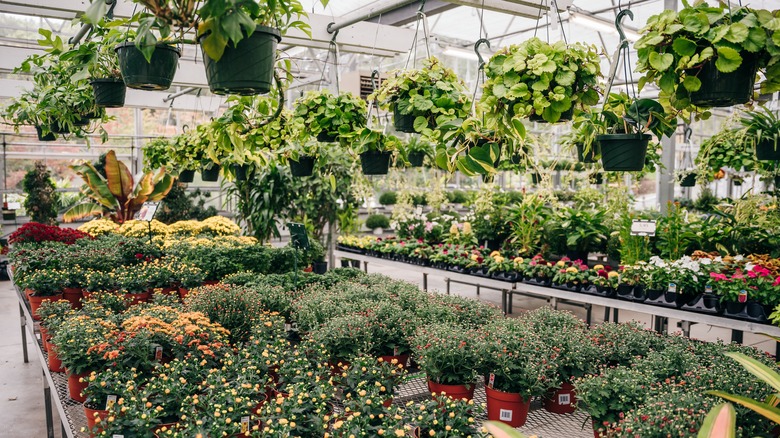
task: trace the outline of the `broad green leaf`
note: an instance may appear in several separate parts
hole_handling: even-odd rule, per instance
[[[99,0],[94,0],[86,10],[83,17],[85,22],[89,24],[95,25],[99,23],[105,15],[108,7],[105,1]]]
[[[739,404],[763,416],[774,423],[780,424],[780,409],[762,402],[757,401],[743,396],[728,393],[721,391],[707,391],[708,394],[714,395]]]
[[[734,352],[726,352],[724,354],[740,363],[746,370],[760,379],[772,387],[777,391],[780,392],[780,375],[777,371],[770,368],[766,365],[753,358],[747,356],[743,354]]]
[[[759,51],[766,46],[767,35],[764,29],[760,28],[750,28],[748,36],[742,43],[743,47],[748,51],[754,53]]]
[[[672,72],[667,72],[669,73],[664,74],[659,81],[659,86],[663,92],[669,95],[673,95],[677,81],[677,75]]]
[[[669,53],[660,54],[656,52],[650,52],[648,59],[650,66],[654,69],[660,72],[666,71],[672,64],[674,60],[674,56]]]
[[[695,42],[683,37],[679,37],[674,40],[673,44],[673,48],[676,53],[681,56],[692,56],[695,54],[697,46]]]
[[[729,41],[733,43],[741,43],[747,38],[749,34],[749,30],[747,26],[740,22],[730,24],[730,26],[724,38]]]
[[[105,171],[108,188],[120,204],[124,203],[133,190],[133,178],[131,173],[125,164],[118,160],[114,150],[110,150],[106,155]]]
[[[198,35],[206,35],[199,40],[202,48],[211,59],[218,61],[224,53],[227,41],[221,33],[216,31],[216,24],[212,18],[204,21],[198,26]]]
[[[717,48],[716,68],[721,72],[728,73],[735,71],[742,64],[742,58],[738,51],[729,47],[722,46]]]
[[[699,90],[701,86],[701,80],[694,76],[689,75],[684,78],[683,85],[688,92],[695,92]]]
[[[712,408],[705,418],[698,434],[698,438],[734,438],[736,430],[736,413],[733,407],[730,403],[722,403]]]
[[[428,121],[425,117],[421,116],[417,116],[414,120],[413,125],[415,131],[418,132],[422,132],[424,129],[428,128]]]
[[[89,203],[81,203],[73,206],[63,214],[63,222],[68,223],[91,216],[99,216],[103,214],[104,208],[100,204],[88,202]]]

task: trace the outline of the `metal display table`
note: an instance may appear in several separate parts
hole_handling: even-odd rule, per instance
[[[482,289],[496,290],[501,292],[501,307],[505,314],[512,313],[514,294],[545,299],[554,307],[561,301],[580,304],[588,310],[587,321],[590,325],[590,306],[595,305],[606,307],[604,320],[608,321],[611,308],[613,321],[617,322],[618,310],[624,310],[647,314],[653,316],[653,328],[658,331],[664,331],[668,318],[680,320],[683,333],[689,337],[691,324],[701,324],[733,330],[732,340],[741,342],[741,332],[780,336],[780,327],[733,319],[720,316],[693,312],[674,308],[661,307],[649,304],[621,300],[533,285],[517,282],[509,282],[448,271],[440,269],[384,259],[366,255],[337,250],[334,255],[338,258],[362,261],[366,273],[369,263],[391,267],[409,272],[420,272],[423,276],[423,289],[427,291],[428,275],[444,276],[446,287],[446,293],[450,294],[450,283],[468,284],[477,287],[477,294]]]

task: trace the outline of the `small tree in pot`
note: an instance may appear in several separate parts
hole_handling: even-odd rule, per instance
[[[27,196],[24,203],[25,208],[32,221],[50,225],[57,225],[57,211],[60,196],[52,179],[50,172],[43,161],[36,161],[33,169],[27,172],[22,182],[23,188]]]

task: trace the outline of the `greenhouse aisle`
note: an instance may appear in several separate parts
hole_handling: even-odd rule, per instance
[[[36,347],[28,335],[29,363],[25,364],[23,360],[19,322],[17,297],[10,281],[0,282],[0,426],[0,437],[46,437],[44,401],[43,396],[43,377],[40,364],[32,349]],[[60,428],[56,426],[60,420],[54,408],[55,437],[61,437]]]

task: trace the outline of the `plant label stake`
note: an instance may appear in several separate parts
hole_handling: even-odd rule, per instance
[[[656,233],[656,220],[646,220],[634,219],[632,223],[630,235],[637,236],[653,237]]]
[[[293,247],[296,251],[294,251],[294,288],[297,290],[298,275],[297,266],[297,250],[307,251],[310,247],[308,237],[304,225],[300,223],[288,223],[287,225],[290,231],[291,241]]]
[[[148,224],[148,231],[150,244],[152,244],[152,233],[151,222],[152,222],[161,202],[145,202],[143,206],[135,216],[135,219],[141,221],[146,221]]]

